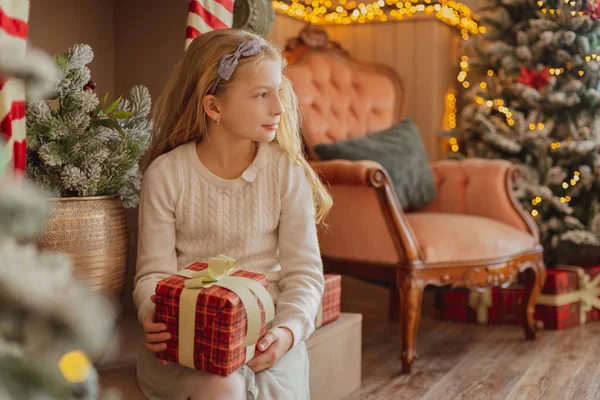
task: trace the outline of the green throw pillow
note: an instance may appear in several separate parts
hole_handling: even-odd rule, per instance
[[[430,168],[424,146],[417,128],[409,118],[388,129],[362,137],[326,144],[320,144],[314,147],[315,153],[323,160],[342,159],[356,161],[363,160],[370,160],[378,162],[387,170],[403,209],[417,209],[425,206],[435,199],[436,193],[434,178]]]

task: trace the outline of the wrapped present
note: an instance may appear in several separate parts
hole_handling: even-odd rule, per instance
[[[519,288],[509,288],[505,289],[497,288],[493,288],[481,292],[462,289],[447,291],[443,294],[443,301],[441,311],[441,319],[458,322],[465,322],[496,325],[503,324],[521,323],[523,291]]]
[[[585,268],[573,266],[560,266],[553,270],[548,270],[545,284],[536,306],[536,317],[542,321],[547,329],[563,329],[567,327],[584,324],[588,321],[600,319],[600,266]]]
[[[324,285],[324,292],[321,304],[320,304],[317,316],[315,322],[315,327],[318,328],[338,319],[340,315],[341,305],[341,276],[333,274],[325,274],[324,277],[325,284]]]
[[[441,294],[442,297],[441,302],[441,319],[448,321],[461,322],[465,323],[468,322],[468,316],[469,312],[468,301],[469,291],[465,289],[457,289],[455,290],[444,290]]]
[[[156,322],[164,323],[173,337],[167,342],[167,350],[155,353],[157,358],[180,364],[192,368],[224,376],[229,375],[254,357],[256,349],[255,344],[266,332],[266,325],[274,319],[274,307],[272,299],[267,290],[268,280],[265,275],[235,269],[236,261],[222,255],[211,259],[208,263],[196,263],[157,283],[156,291]]]
[[[522,324],[523,300],[523,289],[520,287],[510,287],[508,288],[492,288],[482,292],[472,291],[469,292],[468,305],[469,305],[468,318],[469,322],[476,322],[480,324],[500,325],[501,324]]]
[[[546,279],[542,292],[538,298],[534,317],[543,322],[546,329],[561,329],[586,323],[587,321],[600,320],[600,266],[586,268],[570,266],[560,266],[555,269],[548,270]],[[443,294],[443,299],[441,319],[462,322],[477,322],[483,324],[521,324],[523,314],[523,285],[515,285],[505,289],[495,288],[483,292],[469,291],[465,289],[452,290]]]

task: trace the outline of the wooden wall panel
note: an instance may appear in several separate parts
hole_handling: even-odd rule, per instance
[[[405,116],[413,119],[421,132],[430,161],[441,158],[439,133],[442,127],[445,110],[445,95],[449,88],[456,86],[456,74],[459,60],[455,48],[458,31],[440,22],[432,16],[419,16],[400,21],[343,26],[333,25],[324,27],[331,39],[340,43],[354,58],[364,61],[370,61],[391,66],[402,77],[406,90]],[[305,23],[282,14],[277,14],[275,23],[267,38],[283,47],[287,39],[296,36]]]

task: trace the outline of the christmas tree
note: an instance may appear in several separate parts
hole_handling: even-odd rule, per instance
[[[0,261],[0,378],[0,398],[4,400],[78,399],[93,400],[98,399],[97,374],[90,360],[102,356],[114,329],[115,311],[107,300],[91,292],[88,287],[74,281],[71,274],[71,261],[66,255],[38,252],[35,246],[35,237],[41,230],[48,211],[45,194],[28,181],[18,182],[1,171],[7,168],[9,159],[7,148],[0,140]],[[118,393],[110,393],[104,398],[118,398]]]
[[[54,57],[58,70],[58,78],[54,93],[49,100],[28,101],[27,106],[27,160],[26,175],[54,197],[84,197],[119,194],[125,207],[137,206],[141,175],[138,166],[138,160],[148,147],[152,126],[149,116],[151,109],[151,100],[148,89],[142,86],[133,87],[130,92],[130,100],[120,98],[109,104],[107,94],[101,103],[94,91],[96,84],[90,80],[91,75],[88,66],[94,56],[90,46],[83,44],[74,46],[67,51]]]
[[[487,0],[483,5],[480,22],[488,29],[484,34],[472,37],[465,44],[465,55],[461,61],[461,71],[458,78],[465,88],[470,86],[455,132],[450,133],[457,138],[460,151],[455,156],[509,159],[521,173],[516,188],[517,195],[538,224],[548,263],[598,263],[600,259],[600,77],[599,63],[600,3],[563,0]]]

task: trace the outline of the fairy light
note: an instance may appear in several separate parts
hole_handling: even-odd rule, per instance
[[[551,144],[551,148],[554,150],[555,150],[561,147],[561,143],[559,142],[555,142]]]
[[[456,138],[452,137],[454,138],[450,138],[449,143],[450,143],[452,152],[458,152],[459,150],[459,146]]]
[[[534,208],[531,212],[531,214],[533,217],[537,217],[539,214],[537,210],[535,209]]]
[[[449,130],[456,128],[456,116],[457,112],[456,101],[456,94],[454,90],[449,90],[446,95],[445,109],[444,124],[445,129]],[[448,144],[451,151],[457,153],[459,149],[458,141],[454,136],[448,140]]]
[[[357,5],[354,1],[339,1],[339,5],[332,9],[332,4],[330,0],[303,1],[298,0],[284,1],[276,0],[272,2],[274,9],[278,12],[286,14],[291,17],[315,24],[340,24],[347,25],[353,23],[363,23],[377,19],[381,21],[386,21],[390,18],[401,20],[422,13],[433,15],[439,20],[450,26],[460,29],[462,38],[466,40],[471,35],[485,32],[485,28],[479,25],[476,17],[467,5],[451,0],[438,0],[434,2],[430,0],[412,0],[408,1],[394,0],[378,0],[368,4],[361,3]]]
[[[444,125],[446,129],[452,129],[456,128],[456,115],[457,111],[456,102],[456,96],[453,91],[449,91],[446,95]]]
[[[506,119],[509,126],[514,126],[514,121],[512,118],[512,113],[509,108],[504,105],[505,103],[503,99],[486,100],[480,96],[475,96],[475,102],[481,105],[485,105],[490,108],[493,108],[503,114],[504,114]]]
[[[560,198],[561,203],[567,203],[571,201],[573,199],[569,196],[565,196]]]

